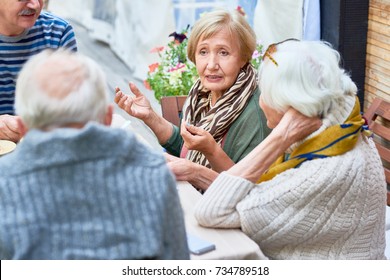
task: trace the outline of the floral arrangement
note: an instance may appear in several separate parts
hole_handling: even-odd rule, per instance
[[[149,65],[149,71],[147,75],[147,78],[144,83],[147,88],[153,90],[156,98],[159,102],[162,96],[183,95],[187,95],[190,89],[198,77],[195,65],[187,59],[187,53],[186,55],[188,39],[186,35],[190,26],[186,26],[188,27],[181,33],[174,32],[168,36],[175,38],[165,47],[158,47],[151,50],[152,53],[156,53],[159,55],[160,61]]]
[[[146,88],[154,91],[155,97],[159,102],[163,96],[169,96],[187,95],[192,86],[197,79],[198,75],[195,65],[187,59],[187,44],[188,42],[187,33],[189,29],[189,24],[187,28],[180,33],[174,32],[168,36],[174,39],[165,46],[157,47],[151,50],[151,53],[157,53],[161,61],[149,65],[149,69],[146,80],[143,82]],[[252,63],[256,70],[261,63],[263,54],[263,47],[259,41],[253,54],[251,63]],[[243,12],[242,8],[238,7],[239,12]]]
[[[264,53],[263,52],[263,46],[259,40],[256,45],[256,48],[252,55],[252,58],[251,63],[257,71],[259,68],[260,64],[261,64]]]

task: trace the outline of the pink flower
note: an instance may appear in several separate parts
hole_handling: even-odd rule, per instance
[[[145,88],[149,90],[153,90],[152,89],[148,81],[144,80],[143,85],[144,83]]]
[[[149,66],[149,73],[153,73],[159,66],[159,63],[154,63],[150,65]]]
[[[261,54],[257,51],[259,50],[255,50],[252,55],[252,59],[255,59],[261,56]]]
[[[172,72],[176,71],[185,67],[186,65],[182,63],[178,63],[176,66],[168,70],[168,72]]]
[[[244,10],[243,7],[239,6],[237,6],[236,10],[243,16],[244,16],[245,18],[246,14]]]
[[[164,50],[164,46],[159,46],[161,47],[156,47],[151,50],[150,53],[158,53]]]

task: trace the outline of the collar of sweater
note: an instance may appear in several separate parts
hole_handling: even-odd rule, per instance
[[[108,127],[95,123],[90,123],[81,129],[69,128],[60,128],[47,132],[39,130],[30,130],[26,135],[21,143],[19,143],[14,151],[0,158],[0,176],[3,172],[5,174],[25,172],[34,168],[45,168],[52,165],[69,164],[75,163],[87,160],[92,160],[101,158],[129,156],[135,150],[139,149],[143,145],[138,145],[135,135],[128,134],[125,130]]]

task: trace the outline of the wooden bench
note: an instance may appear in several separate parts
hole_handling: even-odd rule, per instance
[[[384,168],[387,185],[388,192],[387,193],[387,205],[390,206],[390,146],[390,103],[378,97],[374,99],[374,100],[364,115],[368,123],[370,129],[374,134],[374,140],[380,156],[382,160]]]
[[[175,125],[178,126],[180,125],[180,120],[182,113],[182,108],[187,97],[188,96],[167,96],[161,98],[162,117],[170,122]]]

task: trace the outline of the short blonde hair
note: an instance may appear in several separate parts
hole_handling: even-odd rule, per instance
[[[196,48],[201,37],[207,39],[213,36],[226,27],[230,33],[238,39],[241,57],[243,61],[248,62],[252,59],[252,55],[256,47],[256,36],[253,30],[250,26],[247,21],[239,12],[235,10],[231,12],[221,9],[219,9],[205,14],[194,24],[188,41],[187,52],[188,58],[194,63],[196,63],[195,56]]]

